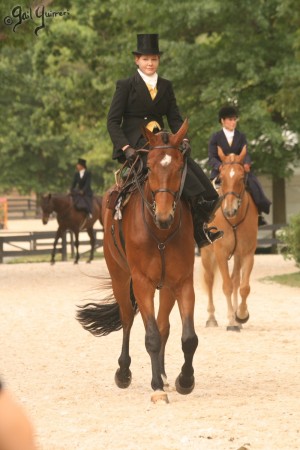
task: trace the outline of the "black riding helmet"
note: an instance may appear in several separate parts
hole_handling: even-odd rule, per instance
[[[221,124],[221,119],[236,117],[238,117],[238,112],[236,108],[232,106],[224,106],[226,107],[222,107],[219,111],[219,121]]]

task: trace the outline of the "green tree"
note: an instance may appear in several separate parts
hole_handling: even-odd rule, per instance
[[[227,0],[189,0],[184,3],[180,0],[161,0],[159,6],[153,2],[146,2],[107,0],[72,1],[46,3],[50,9],[67,9],[71,12],[67,18],[47,20],[45,29],[35,36],[30,22],[18,27],[16,35],[22,31],[22,37],[11,36],[5,28],[5,44],[1,49],[0,75],[4,94],[0,100],[0,152],[5,162],[0,182],[2,187],[10,188],[13,176],[20,190],[28,190],[32,186],[35,191],[67,189],[74,160],[79,156],[87,157],[99,176],[99,183],[110,184],[114,164],[111,160],[111,144],[106,129],[106,117],[117,79],[131,75],[135,69],[132,53],[136,45],[136,33],[159,32],[160,46],[164,52],[159,73],[173,81],[182,115],[189,118],[194,158],[204,160],[207,155],[207,145],[210,135],[218,126],[217,111],[224,103],[231,102],[239,107],[241,118],[240,127],[247,135],[256,173],[264,173],[273,178],[274,222],[285,222],[285,179],[290,176],[299,160],[299,97],[300,13],[297,0]],[[30,168],[31,182],[24,180],[24,167]]]

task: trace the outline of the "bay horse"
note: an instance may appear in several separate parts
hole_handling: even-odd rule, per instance
[[[153,390],[151,397],[153,403],[159,402],[168,403],[168,397],[163,387],[168,385],[165,369],[165,348],[170,330],[169,316],[177,300],[182,322],[182,349],[184,356],[184,363],[175,383],[177,391],[181,394],[189,394],[194,388],[194,380],[193,357],[199,342],[194,327],[194,311],[195,295],[193,283],[194,257],[194,245],[192,215],[189,205],[180,197],[185,177],[186,157],[179,147],[188,129],[188,124],[186,119],[176,134],[164,131],[154,134],[145,128],[144,133],[148,141],[150,150],[147,150],[147,178],[143,186],[136,178],[137,189],[132,193],[129,201],[122,211],[122,220],[117,220],[110,209],[105,206],[109,195],[105,194],[103,202],[104,240],[104,253],[110,276],[110,286],[113,292],[110,303],[108,297],[97,303],[90,303],[83,306],[78,310],[77,318],[86,330],[97,336],[102,336],[123,328],[123,339],[121,353],[118,360],[119,366],[115,375],[115,382],[119,388],[127,388],[131,382],[129,345],[131,328],[138,309],[141,314],[145,330],[145,346],[151,360],[152,372],[151,386]],[[159,289],[159,305],[157,319],[155,315],[154,298],[156,289]],[[131,169],[135,174],[135,166]]]
[[[257,241],[258,219],[258,212],[251,195],[246,189],[246,179],[247,175],[244,170],[243,161],[246,155],[246,146],[239,155],[231,154],[226,156],[218,146],[218,154],[222,163],[220,173],[221,186],[218,194],[224,197],[211,225],[224,231],[223,239],[216,241],[211,245],[201,249],[201,259],[204,272],[204,282],[206,286],[208,295],[208,319],[205,326],[218,326],[215,316],[215,309],[213,299],[213,289],[216,265],[218,265],[223,281],[222,288],[227,301],[227,311],[228,323],[227,330],[240,331],[242,324],[248,322],[249,316],[247,301],[250,291],[250,277],[254,262],[254,257]],[[233,255],[233,267],[231,275],[229,268],[229,260]],[[238,290],[241,298],[239,305]]]
[[[55,211],[58,224],[58,228],[56,233],[51,256],[51,264],[55,263],[56,248],[58,241],[66,230],[71,230],[75,236],[75,243],[76,253],[74,263],[77,264],[80,257],[79,252],[79,232],[85,230],[86,230],[90,239],[91,248],[88,263],[92,261],[94,256],[95,238],[93,230],[94,224],[98,219],[102,226],[102,197],[98,196],[93,196],[93,201],[92,218],[86,218],[86,212],[75,209],[71,194],[53,194],[49,193],[42,196],[41,198],[42,220],[43,224],[48,224],[49,216]]]

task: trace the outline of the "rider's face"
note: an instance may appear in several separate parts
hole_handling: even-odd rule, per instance
[[[221,119],[222,126],[229,131],[233,131],[236,127],[238,119],[237,117],[231,117],[229,118]]]
[[[142,55],[140,56],[135,56],[135,62],[141,71],[142,72],[146,75],[152,75],[156,72],[159,65],[160,59],[159,55]]]

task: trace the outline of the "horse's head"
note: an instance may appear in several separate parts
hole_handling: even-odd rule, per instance
[[[144,130],[146,138],[148,139],[150,149],[147,160],[148,176],[148,182],[152,197],[153,202],[152,206],[155,224],[159,228],[164,229],[168,229],[173,223],[176,205],[179,199],[181,190],[182,175],[184,166],[184,156],[179,147],[188,129],[188,123],[186,119],[176,134],[172,134],[165,131],[160,132],[155,134],[146,129]]]
[[[219,157],[222,162],[220,173],[221,187],[224,198],[222,205],[223,213],[228,219],[236,216],[240,207],[245,189],[245,172],[243,162],[246,155],[246,145],[244,147],[239,155],[231,154],[225,155],[220,147],[218,147],[218,153]]]
[[[46,194],[41,197],[41,198],[42,220],[43,224],[47,224],[49,219],[50,214],[53,212],[52,194]]]

